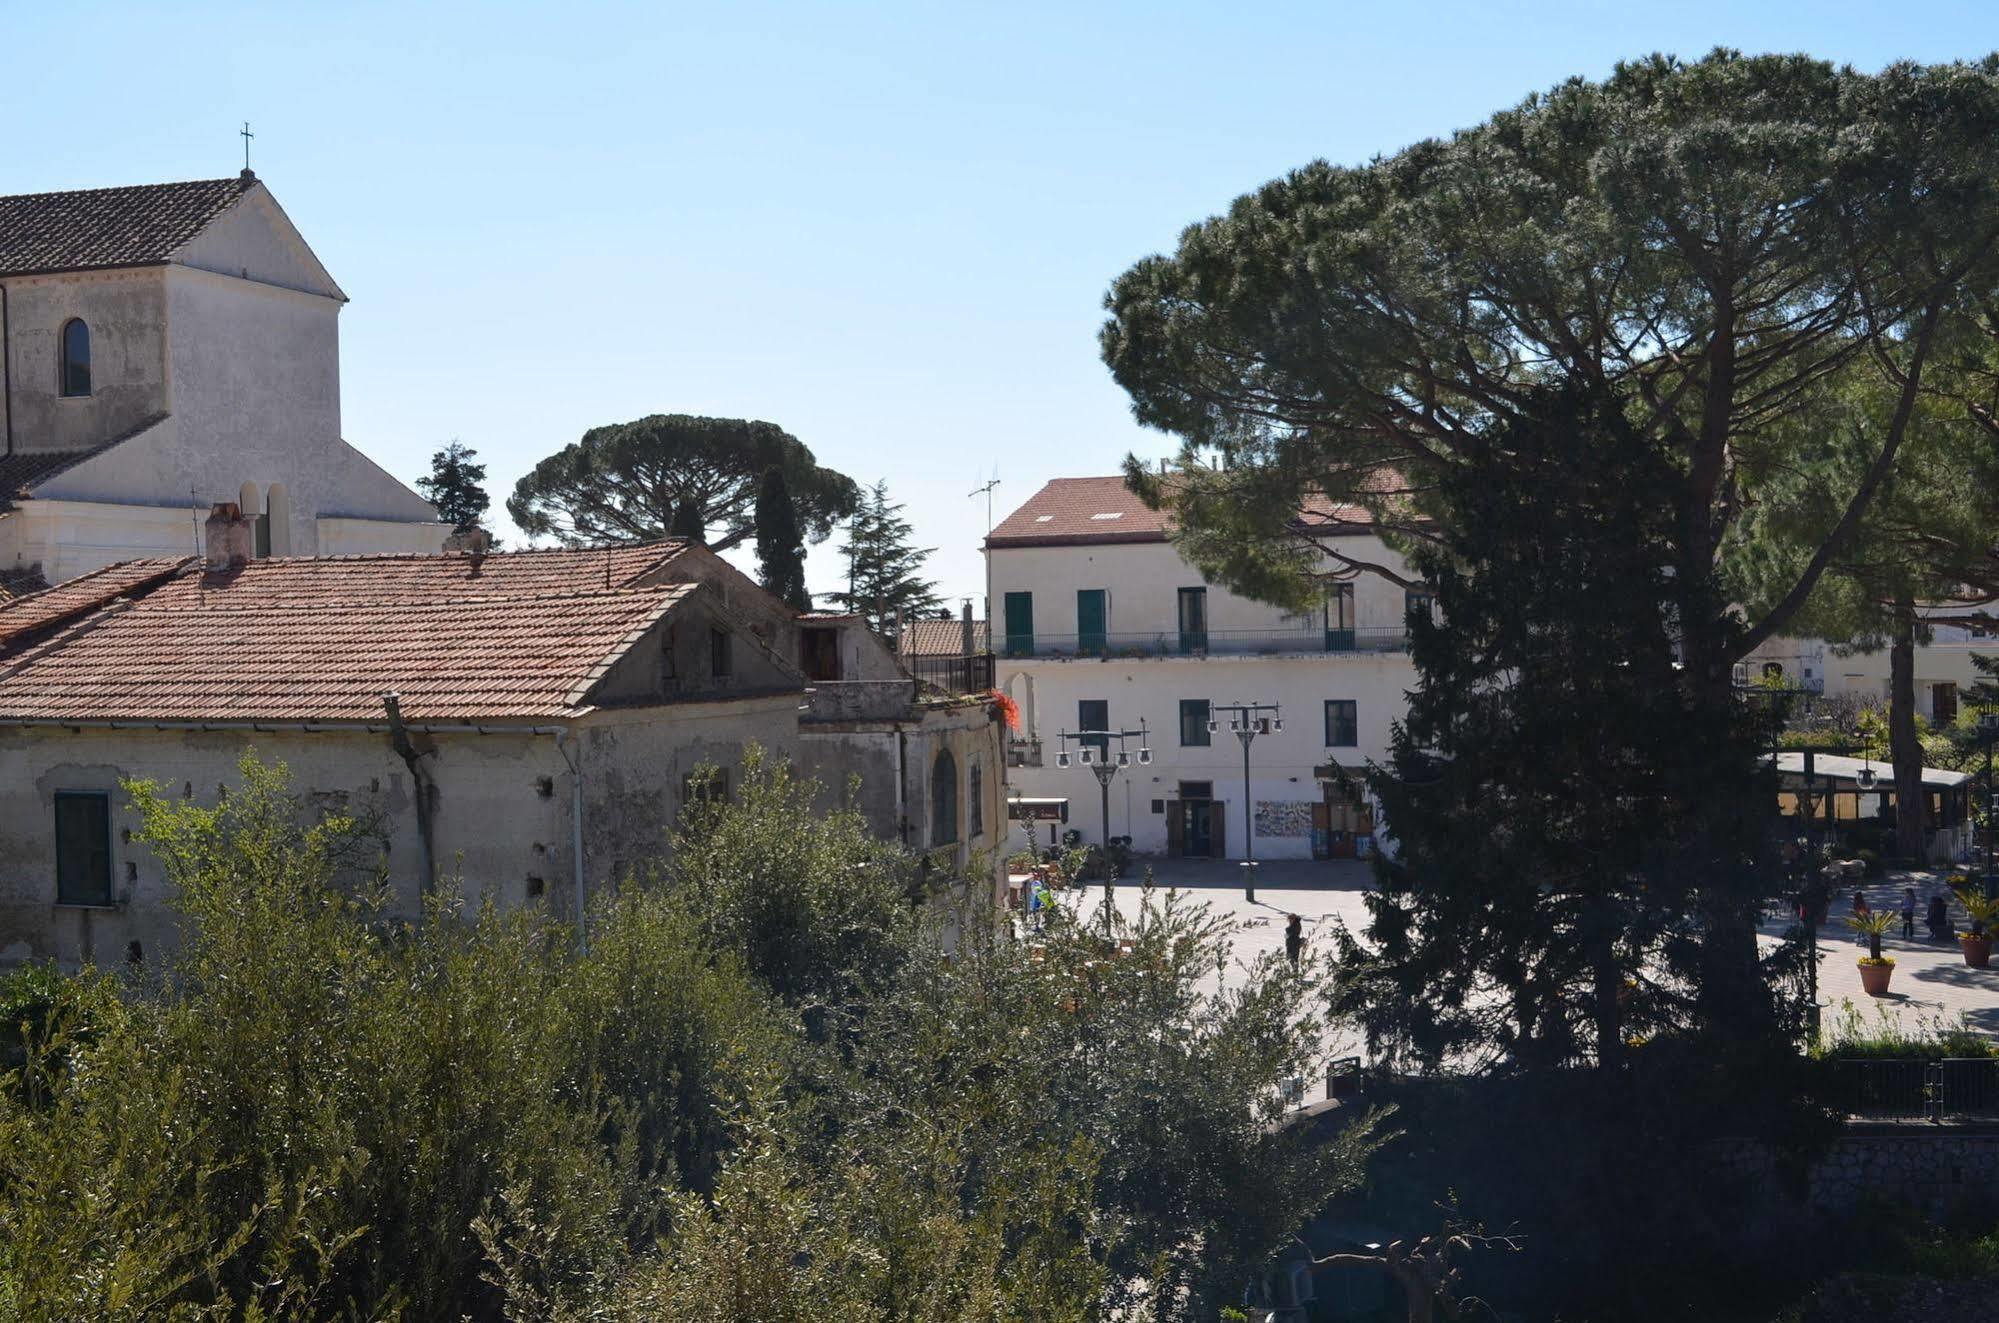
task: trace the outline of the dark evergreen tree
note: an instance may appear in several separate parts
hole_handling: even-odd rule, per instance
[[[849,589],[831,595],[845,610],[861,614],[875,631],[893,640],[899,613],[913,619],[939,607],[934,583],[919,577],[930,550],[911,547],[911,525],[899,515],[904,506],[888,501],[885,481],[877,481],[862,497],[849,529],[849,539],[842,548],[849,561]]]
[[[1739,988],[1708,987],[1697,940],[1720,894],[1752,916],[1763,898],[1757,854],[1772,793],[1746,713],[1730,715],[1693,700],[1679,680],[1675,604],[1717,591],[1679,581],[1673,566],[1674,513],[1650,495],[1672,476],[1669,459],[1610,402],[1543,390],[1536,410],[1488,436],[1436,486],[1434,538],[1413,559],[1436,592],[1437,615],[1411,615],[1411,648],[1420,679],[1386,764],[1368,775],[1398,855],[1380,864],[1365,946],[1346,937],[1344,1008],[1357,1013],[1379,1047],[1430,1064],[1471,1058],[1492,1066],[1547,1067],[1590,1061],[1614,1070],[1628,1038],[1764,1018]]]
[[[487,466],[474,462],[477,451],[454,439],[432,457],[430,474],[416,482],[417,489],[437,508],[440,519],[461,530],[483,525],[491,501],[483,485]]]
[[[760,580],[763,587],[800,612],[811,610],[811,596],[805,584],[804,544],[793,505],[781,470],[772,466],[763,476],[755,507],[756,551]]]
[[[571,546],[646,541],[669,534],[701,538],[717,552],[755,537],[754,505],[764,472],[774,467],[783,472],[798,524],[808,542],[821,542],[854,507],[859,490],[848,476],[819,465],[808,447],[776,425],[763,421],[657,414],[628,423],[591,429],[577,442],[542,460],[518,482],[506,506],[515,523],[530,536],[552,536]]]

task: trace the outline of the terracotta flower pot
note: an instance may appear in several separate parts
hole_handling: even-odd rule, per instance
[[[1960,936],[1960,941],[1965,963],[1968,967],[1984,969],[1989,966],[1992,947],[1992,938],[1989,934],[1975,936],[1967,933]]]
[[[1870,996],[1881,996],[1887,993],[1894,966],[1890,963],[1872,964],[1863,961],[1857,964],[1864,992]]]

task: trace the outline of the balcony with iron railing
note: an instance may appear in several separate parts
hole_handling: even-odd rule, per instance
[[[1009,658],[1084,659],[1140,658],[1176,658],[1406,653],[1409,637],[1405,627],[1346,629],[1294,626],[1255,630],[1149,631],[1132,632],[1008,634],[1000,640],[1000,656]]]

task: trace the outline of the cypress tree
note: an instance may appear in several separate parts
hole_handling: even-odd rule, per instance
[[[781,470],[773,467],[766,470],[761,481],[754,511],[756,550],[760,581],[763,587],[799,611],[811,610],[811,596],[805,584],[804,546],[795,511]]]

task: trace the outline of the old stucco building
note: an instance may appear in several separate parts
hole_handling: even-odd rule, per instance
[[[387,842],[386,869],[399,906],[411,910],[434,878],[455,875],[469,898],[570,907],[663,854],[666,834],[691,796],[727,792],[751,743],[791,758],[821,778],[829,803],[853,794],[876,831],[925,851],[934,875],[991,877],[1003,824],[999,728],[987,699],[920,695],[880,642],[843,617],[800,617],[711,552],[676,540],[620,549],[253,559],[251,522],[226,504],[206,520],[207,557],[124,562],[0,607],[0,964],[31,957],[109,963],[137,940],[148,953],[172,944],[176,928],[159,863],[130,835],[135,822],[122,782],[146,778],[203,803],[227,792],[245,748],[286,763],[307,802],[368,818]]]
[[[347,299],[262,183],[247,171],[232,179],[0,197],[0,582],[13,591],[63,580],[134,557],[188,555],[197,547],[201,519],[216,501],[236,502],[253,521],[252,554],[278,555],[438,550],[445,534],[429,504],[342,439],[338,317]]]

